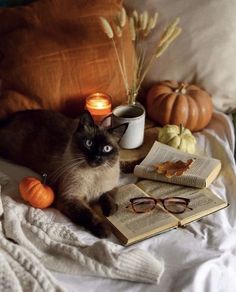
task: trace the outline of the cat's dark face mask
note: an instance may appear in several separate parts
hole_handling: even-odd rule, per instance
[[[128,125],[127,123],[107,130],[100,127],[95,124],[92,117],[88,111],[85,111],[80,117],[79,124],[77,130],[77,136],[76,143],[80,150],[83,154],[84,162],[92,167],[97,167],[103,165],[112,166],[117,160],[119,156],[119,149],[117,143],[120,139],[126,130]]]

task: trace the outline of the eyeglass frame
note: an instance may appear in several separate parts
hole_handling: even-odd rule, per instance
[[[158,198],[159,199],[152,197],[138,197],[132,198],[128,201],[130,201],[129,205],[126,206],[126,208],[129,208],[131,204],[132,209],[136,214],[140,214],[149,212],[155,209],[157,205],[157,203],[161,202],[164,209],[173,214],[181,214],[183,213],[188,209],[192,210],[192,208],[187,205],[190,203],[190,199],[188,198],[181,197],[177,197],[173,196],[174,197]],[[164,201],[168,199],[168,200],[175,199],[180,199],[184,201],[185,201],[186,205],[185,209],[183,211],[177,212],[173,212],[168,210],[165,206]],[[153,201],[154,201],[155,205],[149,210],[142,212],[137,212],[134,207],[133,202],[138,199],[149,199]]]

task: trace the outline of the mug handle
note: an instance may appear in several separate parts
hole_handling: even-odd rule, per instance
[[[110,117],[112,117],[112,113],[109,114],[103,118],[101,122],[98,124],[101,126],[103,126],[103,123]],[[110,126],[109,125],[109,127],[110,127]]]

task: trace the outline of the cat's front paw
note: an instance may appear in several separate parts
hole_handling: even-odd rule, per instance
[[[111,233],[111,228],[106,222],[102,221],[100,222],[94,226],[93,231],[92,229],[92,233],[96,236],[100,238],[107,238]]]
[[[103,215],[107,217],[112,215],[113,214],[118,210],[118,205],[113,201],[115,200],[106,194],[103,194],[99,199],[99,203],[102,209],[103,213]]]
[[[108,217],[114,214],[118,209],[118,205],[114,203],[115,204],[113,204],[108,207],[102,208],[102,209],[104,216]]]

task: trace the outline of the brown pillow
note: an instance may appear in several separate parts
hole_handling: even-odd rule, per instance
[[[125,89],[114,49],[111,42],[102,30],[98,16],[104,16],[110,20],[118,14],[122,7],[122,0],[41,0],[22,7],[0,9],[0,79],[2,79],[2,93],[0,99],[0,117],[4,117],[10,113],[24,109],[43,108],[64,112],[71,115],[76,115],[83,109],[85,97],[90,93],[99,92],[104,92],[112,96],[113,106],[120,104],[125,98]],[[117,38],[117,43],[119,54],[122,43],[126,57],[128,76],[131,76],[132,69],[133,51],[132,43],[130,39],[127,25],[123,35],[123,43]]]

